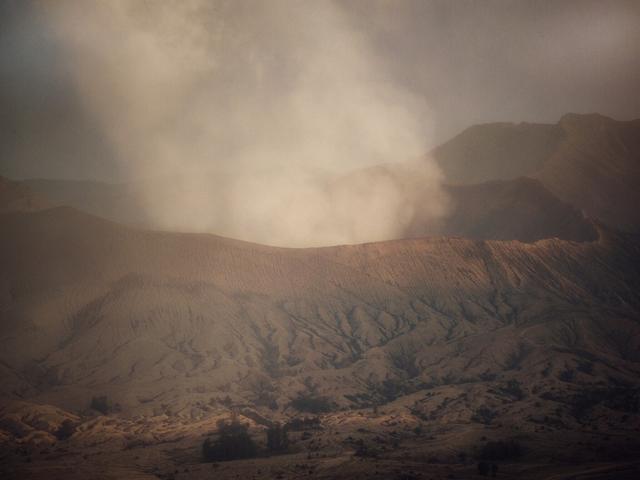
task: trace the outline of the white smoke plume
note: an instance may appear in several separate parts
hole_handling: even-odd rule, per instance
[[[338,3],[327,1],[149,1],[117,0],[88,2],[79,0],[40,3],[64,53],[77,93],[116,153],[125,177],[141,185],[142,202],[151,221],[160,228],[187,231],[205,231],[263,243],[287,246],[303,246],[351,243],[398,238],[410,220],[419,195],[421,215],[437,219],[446,208],[435,164],[423,159],[410,175],[385,175],[390,167],[372,173],[367,167],[422,159],[430,140],[430,112],[422,100],[395,86],[363,34],[351,26]]]

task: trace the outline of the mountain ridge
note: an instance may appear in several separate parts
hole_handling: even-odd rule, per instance
[[[272,367],[284,368],[284,357],[315,358],[307,367],[322,372],[322,365],[345,365],[386,338],[395,338],[413,331],[421,315],[438,318],[452,329],[449,335],[513,322],[540,298],[550,295],[566,307],[590,297],[630,312],[625,315],[633,318],[640,302],[633,288],[636,270],[628,266],[635,255],[634,241],[602,231],[599,240],[587,244],[548,239],[530,244],[515,242],[488,242],[443,237],[313,249],[284,249],[268,247],[207,235],[154,233],[119,226],[67,208],[25,214],[19,213],[2,216],[2,230],[11,233],[1,243],[5,267],[3,312],[13,312],[9,317],[31,319],[23,333],[43,328],[31,341],[33,357],[19,361],[16,366],[45,358],[49,368],[77,357],[72,348],[75,340],[83,344],[87,337],[124,321],[123,339],[132,332],[134,311],[157,308],[162,322],[188,318],[195,305],[214,301],[215,309],[240,321],[238,316],[245,308],[252,312],[244,334],[258,341],[252,362],[265,368],[263,356],[268,349],[268,330],[274,327],[270,316],[287,327],[280,336],[287,339],[292,331],[324,332],[326,352],[320,357],[303,344],[304,355],[285,342],[274,345],[282,354]],[[76,300],[66,307],[58,305],[57,324],[48,299],[65,293]],[[207,328],[205,319],[195,316],[196,328]],[[434,323],[434,335],[444,335],[447,329]],[[612,284],[605,290],[599,284],[603,275]],[[19,352],[7,341],[7,351],[19,358]],[[5,316],[5,328],[15,329],[17,325]],[[96,349],[76,346],[92,356],[97,355]],[[186,295],[194,303],[189,308],[180,297]],[[108,366],[111,349],[99,363]],[[105,314],[117,324],[98,321]],[[14,365],[10,355],[2,359],[5,364]],[[27,311],[21,298],[30,298]],[[618,265],[617,273],[604,265]],[[218,344],[215,356],[224,355]],[[78,236],[78,230],[84,231],[85,240]],[[228,333],[213,336],[232,338]],[[558,288],[566,292],[557,298]],[[368,332],[364,337],[354,331]]]
[[[561,200],[583,211],[588,216],[614,227],[636,232],[640,226],[640,219],[634,206],[640,202],[637,186],[640,182],[640,120],[619,121],[599,114],[565,114],[556,125],[516,124],[484,124],[471,127],[431,152],[445,174],[445,179],[451,183],[465,183],[499,179],[512,179],[519,176],[527,176],[538,179],[546,188]]]
[[[55,474],[47,460],[63,454],[75,467],[67,472],[70,478],[152,476],[171,479],[187,460],[192,478],[210,478],[211,466],[200,462],[202,441],[222,419],[241,419],[255,439],[276,422],[296,426],[290,454],[254,462],[271,462],[294,478],[300,472],[288,469],[294,458],[326,478],[352,478],[378,472],[387,479],[410,456],[419,468],[441,476],[445,464],[451,474],[474,475],[463,456],[481,457],[485,445],[520,444],[526,463],[500,464],[505,476],[539,478],[541,468],[554,477],[558,462],[603,462],[605,471],[636,470],[640,444],[634,440],[640,426],[640,238],[597,219],[584,218],[575,207],[559,199],[537,178],[516,179],[447,187],[466,202],[452,217],[461,224],[452,229],[469,236],[504,233],[505,239],[495,240],[438,235],[360,244],[309,248],[272,247],[209,234],[152,231],[115,222],[37,197],[24,185],[0,178],[0,378],[0,441],[9,478],[49,478]],[[235,478],[237,470],[222,465],[215,472],[222,478]],[[603,136],[594,136],[596,153],[610,137],[607,128]],[[264,471],[250,462],[241,464],[256,476]],[[64,425],[75,428],[67,440]]]

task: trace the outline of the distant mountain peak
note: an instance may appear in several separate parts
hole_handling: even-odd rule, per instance
[[[586,214],[610,226],[636,232],[640,227],[640,214],[635,206],[640,202],[640,194],[636,186],[640,183],[640,120],[619,121],[597,113],[584,114],[568,113],[561,118],[557,124],[486,124],[470,127],[432,152],[444,174],[446,181],[452,184],[472,184],[495,180],[510,180],[523,176],[536,178],[558,198]]]
[[[616,122],[616,120],[601,114],[597,113],[582,114],[578,113],[567,113],[561,117],[558,123],[562,125],[570,123],[575,124],[589,124],[609,122]]]

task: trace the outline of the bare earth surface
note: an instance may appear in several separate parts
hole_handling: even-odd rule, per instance
[[[640,243],[637,234],[638,124],[593,116],[565,116],[557,126],[493,125],[471,129],[436,152],[451,163],[449,175],[465,172],[465,151],[475,149],[478,162],[502,162],[520,144],[524,161],[499,182],[447,187],[459,203],[440,233],[472,238],[436,236],[359,245],[309,249],[273,248],[212,235],[157,232],[124,226],[42,198],[22,183],[0,180],[0,477],[56,479],[354,478],[383,479],[478,478],[478,462],[485,458],[498,467],[497,478],[550,479],[640,479]],[[201,445],[217,432],[217,421],[233,417],[247,425],[258,446],[258,459],[214,463],[202,461]],[[276,422],[289,426],[289,449],[278,455],[267,452],[266,430]],[[492,446],[518,445],[518,452],[494,452]],[[423,234],[417,218],[415,237]]]
[[[524,458],[500,463],[499,476],[525,478],[607,478],[609,469],[635,469],[637,456],[639,343],[638,244],[634,237],[600,229],[598,241],[578,243],[553,239],[530,243],[431,238],[308,250],[270,248],[212,236],[157,233],[126,228],[64,207],[1,215],[2,355],[2,408],[0,412],[4,474],[10,478],[208,478],[265,477],[372,478],[467,478],[477,470],[474,457],[486,442],[516,438],[525,448]],[[290,454],[222,464],[201,463],[200,446],[205,436],[215,431],[216,420],[235,410],[261,444],[268,423],[316,415],[298,411],[291,403],[302,394],[326,399],[330,411],[318,414],[319,424],[291,434]],[[106,416],[88,407],[95,395],[107,396],[112,409]],[[66,418],[78,426],[70,439],[58,440],[55,434]],[[365,456],[353,456],[364,444]]]

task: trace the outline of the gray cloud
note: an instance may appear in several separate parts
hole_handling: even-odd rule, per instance
[[[640,116],[640,101],[635,86],[640,83],[640,8],[636,2],[475,2],[370,0],[341,2],[245,1],[182,1],[168,2],[117,0],[106,2],[63,1],[3,4],[0,34],[0,133],[2,172],[15,177],[57,177],[136,181],[144,186],[140,200],[152,220],[161,228],[215,232],[279,245],[303,245],[366,241],[394,237],[406,223],[415,188],[431,192],[426,204],[434,220],[446,210],[436,168],[427,160],[413,176],[366,175],[349,187],[335,178],[350,171],[384,163],[415,160],[435,144],[473,123],[500,120],[554,121],[566,111],[595,111],[621,118]],[[399,177],[419,179],[408,184]]]

